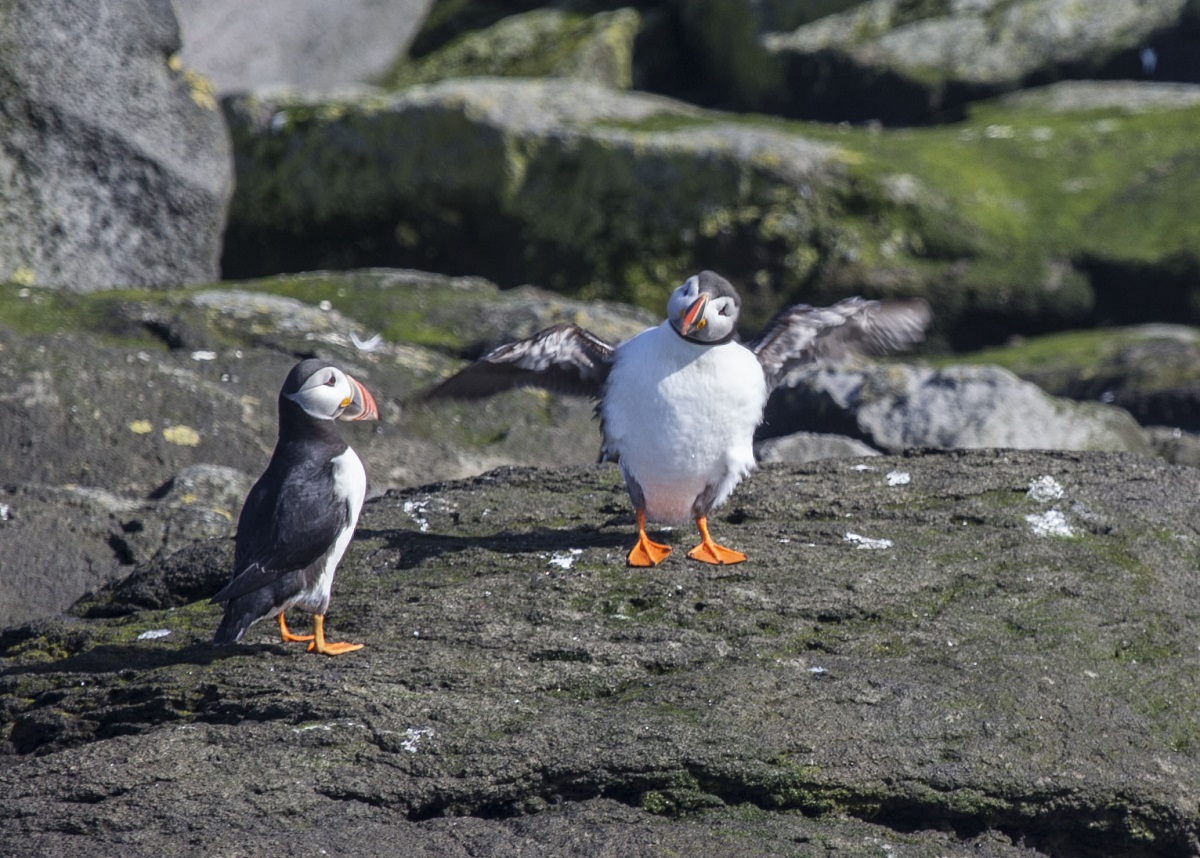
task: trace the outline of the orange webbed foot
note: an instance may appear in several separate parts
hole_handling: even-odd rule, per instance
[[[312,642],[307,646],[307,652],[333,656],[355,651],[364,648],[363,644],[340,642],[326,642],[324,634],[324,616],[319,614],[313,614],[314,634]]]
[[[673,551],[669,546],[652,541],[645,532],[645,512],[639,509],[636,513],[638,528],[638,540],[634,547],[627,553],[627,562],[629,566],[638,567],[652,567],[658,565]]]
[[[715,565],[729,565],[744,562],[748,557],[743,553],[717,544],[712,538],[708,530],[706,516],[702,516],[695,519],[702,538],[701,543],[688,552],[688,557],[695,560]]]
[[[278,621],[282,642],[303,642],[315,640],[313,635],[296,635],[289,630],[286,624],[284,613],[281,612],[278,616]]]

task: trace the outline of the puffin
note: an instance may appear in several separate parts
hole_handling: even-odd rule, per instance
[[[268,466],[248,494],[238,520],[234,565],[230,582],[211,599],[224,605],[224,616],[212,640],[219,645],[236,643],[254,622],[276,616],[283,642],[308,641],[307,652],[337,655],[361,649],[364,644],[326,641],[324,623],[336,569],[353,535],[367,489],[367,474],[359,457],[340,435],[335,420],[377,420],[379,410],[371,393],[358,381],[325,359],[303,359],[288,374],[278,395],[278,438]],[[295,635],[286,627],[285,612],[293,606],[313,614],[313,635]]]
[[[835,359],[853,353],[877,357],[921,341],[933,315],[922,299],[870,300],[852,296],[824,309],[800,303],[780,310],[758,337],[743,344],[736,335],[742,300],[732,283],[709,269],[687,278],[668,298],[666,320],[615,346],[573,323],[560,323],[522,340],[500,346],[430,390],[424,398],[476,399],[518,386],[535,386],[557,393],[589,395],[596,399],[601,435],[600,461],[618,464],[635,514],[638,539],[625,558],[632,567],[655,567],[670,554],[671,548],[648,538],[647,521],[676,525],[694,521],[701,540],[686,556],[704,563],[722,565],[744,562],[746,554],[718,544],[710,534],[708,519],[756,465],[752,442],[771,391],[795,367],[822,359]]]

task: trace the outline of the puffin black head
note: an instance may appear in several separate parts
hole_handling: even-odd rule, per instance
[[[281,405],[285,400],[296,405],[311,417],[320,420],[378,420],[378,410],[375,400],[368,390],[356,380],[325,360],[317,359],[307,359],[296,364],[287,376],[280,392]]]
[[[714,272],[706,270],[689,278],[671,294],[667,307],[668,319],[676,332],[686,339],[700,344],[713,345],[728,342],[735,335],[740,309],[740,297],[730,282]]]

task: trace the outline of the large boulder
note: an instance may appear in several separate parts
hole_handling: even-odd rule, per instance
[[[334,587],[327,629],[366,648],[331,660],[308,655],[261,623],[236,647],[208,645],[220,611],[205,598],[223,582],[231,547],[226,539],[139,570],[140,585],[101,595],[77,616],[12,628],[0,635],[0,732],[9,753],[0,772],[0,818],[5,854],[83,856],[283,853],[297,848],[353,855],[812,855],[1020,858],[1192,855],[1200,848],[1199,667],[1195,623],[1195,508],[1200,472],[1125,454],[1060,454],[986,451],[765,467],[742,486],[712,523],[721,539],[750,553],[746,565],[712,569],[675,555],[650,573],[623,566],[634,524],[615,468],[515,469],[370,500]],[[683,548],[695,535],[679,529],[662,537]]]
[[[450,78],[486,76],[511,77],[568,77],[622,89],[632,86],[634,44],[642,19],[636,10],[629,8],[588,16],[553,8],[545,8],[507,17],[486,29],[469,33],[426,56],[413,59],[404,56],[380,81],[385,86],[398,88]]]
[[[412,87],[398,94],[263,92],[225,101],[237,152],[239,185],[231,210],[224,262],[228,275],[381,264],[485,275],[505,288],[529,282],[577,296],[617,298],[659,312],[672,287],[702,266],[719,270],[740,287],[747,334],[787,302],[829,303],[848,294],[922,294],[938,309],[934,342],[959,348],[1002,342],[1011,335],[1153,320],[1200,321],[1200,203],[1186,178],[1198,171],[1193,132],[1200,107],[1196,86],[1092,86],[1088,99],[1076,88],[979,108],[965,123],[919,133],[787,124],[702,111],[681,102],[564,80],[472,79]]]
[[[184,36],[183,61],[211,79],[219,92],[241,91],[265,85],[332,86],[358,82],[373,82],[382,77],[406,50],[422,25],[433,0],[340,0],[336,4],[320,0],[257,0],[251,4],[240,0],[176,0]]]
[[[936,368],[899,364],[858,367],[819,367],[801,374],[794,384],[777,390],[767,409],[764,432],[782,434],[798,430],[836,431],[864,440],[878,449],[895,452],[914,447],[945,449],[993,448],[1126,451],[1152,456],[1152,447],[1136,421],[1125,410],[1100,403],[1056,398],[1005,369],[989,365]]]
[[[84,486],[145,499],[190,464],[220,464],[256,476],[265,465],[276,437],[276,400],[282,380],[300,356],[321,356],[338,362],[374,392],[382,412],[378,425],[350,424],[343,431],[366,460],[375,491],[475,473],[506,463],[583,463],[594,459],[599,438],[586,400],[554,400],[534,391],[518,391],[481,405],[426,405],[419,394],[494,342],[497,330],[524,336],[561,321],[575,321],[619,342],[647,326],[649,317],[636,310],[598,303],[584,304],[532,289],[502,292],[486,281],[399,271],[366,271],[349,274],[315,274],[221,288],[63,296],[53,292],[3,287],[18,311],[31,314],[30,329],[0,327],[0,384],[0,473],[21,483]]]
[[[1156,324],[1121,328],[1072,332],[1035,337],[1000,348],[983,350],[963,359],[973,363],[1001,365],[1052,394],[1084,401],[1098,401],[1122,407],[1143,425],[1155,425],[1192,431],[1200,430],[1200,329],[1181,325]]]
[[[418,394],[493,344],[498,331],[521,337],[560,321],[575,321],[616,342],[646,327],[649,317],[631,308],[574,302],[529,288],[501,292],[489,282],[382,270],[344,275],[309,275],[220,289],[202,288],[140,293],[100,291],[85,295],[0,285],[0,591],[0,626],[57,614],[81,595],[196,539],[232,534],[247,489],[265,466],[276,437],[276,398],[281,382],[300,355],[335,359],[370,387],[382,408],[378,425],[347,424],[344,435],[366,460],[373,492],[475,474],[504,464],[582,464],[595,460],[599,439],[590,403],[521,390],[482,404],[425,405]]]
[[[0,280],[81,290],[124,285],[167,286],[216,278],[226,209],[232,189],[233,170],[228,136],[211,86],[179,62],[180,34],[170,0],[73,2],[69,0],[3,0],[0,4],[0,168]]]
[[[1029,85],[1065,78],[1092,77],[1126,77],[1171,80],[1197,79],[1195,12],[1188,0],[1148,0],[1136,3],[1112,0],[1082,4],[1067,0],[987,0],[965,3],[915,3],[904,0],[870,0],[845,11],[787,30],[755,32],[755,40],[743,39],[746,57],[725,67],[744,103],[801,117],[831,121],[879,121],[908,124],[962,116],[967,103]]]

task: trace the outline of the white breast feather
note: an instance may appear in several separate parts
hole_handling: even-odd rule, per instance
[[[350,514],[348,524],[338,535],[333,544],[320,561],[322,570],[316,585],[311,591],[299,594],[285,609],[295,606],[310,612],[324,614],[328,607],[332,585],[337,567],[353,536],[365,497],[367,481],[364,465],[352,448],[347,448],[345,452],[332,459],[335,500],[346,502]]]
[[[617,347],[602,406],[606,445],[619,454],[621,467],[643,488],[649,519],[659,522],[683,523],[692,518],[695,499],[711,486],[715,486],[714,507],[722,503],[754,465],[753,433],[761,419],[768,392],[758,359],[742,345],[697,346],[682,339],[665,322],[659,327],[648,330]]]

